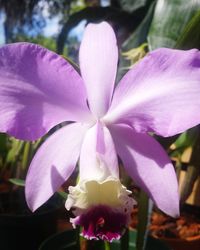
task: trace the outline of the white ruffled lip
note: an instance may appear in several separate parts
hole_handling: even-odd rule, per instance
[[[89,209],[94,206],[100,205],[104,205],[109,207],[116,211],[122,213],[126,213],[128,217],[129,217],[134,205],[136,204],[136,201],[130,196],[132,192],[126,189],[126,187],[122,185],[119,179],[110,176],[103,181],[90,180],[86,180],[79,182],[75,187],[69,186],[69,194],[65,206],[67,210],[74,208],[73,212],[76,216],[80,215],[84,213]]]

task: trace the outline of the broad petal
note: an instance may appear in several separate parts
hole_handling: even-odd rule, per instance
[[[174,217],[178,216],[179,212],[179,202],[178,187],[177,180],[173,165],[171,163],[169,158],[157,141],[150,136],[145,134],[137,133],[130,127],[126,126],[113,125],[110,130],[113,137],[117,152],[122,161],[127,172],[133,179],[139,187],[140,186],[150,196],[158,207],[166,213]]]
[[[70,176],[74,169],[79,156],[82,142],[84,135],[88,129],[88,125],[82,125],[78,123],[74,123],[64,127],[60,129],[47,139],[39,149],[32,161],[27,175],[26,180],[25,190],[27,203],[31,210],[35,210],[50,198],[64,182]]]
[[[97,124],[90,128],[87,132],[82,145],[80,157],[80,180],[90,180],[103,181],[111,176],[114,177],[119,178],[119,174],[117,157],[113,141],[109,131],[106,127],[102,125],[97,123]]]
[[[90,119],[86,101],[86,93],[81,78],[68,62],[58,55],[38,45],[26,43],[17,43],[4,46],[0,50],[0,131],[5,132],[19,139],[30,140],[34,140],[42,136],[51,128],[57,124],[66,121],[81,121]]]
[[[104,115],[108,109],[111,99],[115,80],[117,67],[118,57],[118,51],[117,47],[116,38],[113,30],[109,24],[105,22],[98,24],[90,24],[86,27],[83,39],[80,48],[80,52],[79,56],[81,73],[87,90],[88,99],[90,108],[93,113],[98,117],[100,117]]]
[[[124,77],[119,84],[114,94],[112,106],[105,118],[104,121],[108,123],[126,123],[132,126],[139,131],[152,131],[163,136],[171,136],[184,131],[200,123],[200,52],[197,50],[183,51],[168,49],[158,49],[148,55],[140,62],[131,69]]]

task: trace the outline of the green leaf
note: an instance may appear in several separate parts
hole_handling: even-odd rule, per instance
[[[196,13],[200,8],[200,0],[193,1],[179,0],[158,0],[156,6],[153,20],[150,29],[148,37],[148,41],[150,50],[153,50],[160,47],[167,47],[171,48],[175,47],[177,41],[179,37],[191,19]]]
[[[153,1],[144,19],[138,27],[129,37],[122,45],[122,54],[127,51],[131,49],[139,47],[139,46],[147,41],[147,36],[148,32],[153,16],[154,9],[155,5],[155,1]],[[130,61],[124,58],[124,56],[120,55],[120,63],[118,72],[117,77],[117,82],[121,79],[123,75],[127,72],[131,65],[130,66]]]
[[[123,44],[122,47],[123,51],[129,50],[133,48],[135,48],[139,46],[147,41],[147,36],[151,23],[153,16],[155,6],[155,2],[154,0],[150,7],[145,17],[141,23],[137,28],[129,37]]]
[[[181,203],[185,202],[185,201],[189,196],[191,193],[193,189],[194,184],[199,175],[200,171],[200,164],[199,166],[200,158],[200,135],[198,132],[198,135],[196,137],[196,143],[194,144],[192,153],[189,165],[188,165],[186,173],[182,184],[181,187],[180,197]]]
[[[162,137],[154,134],[155,135],[153,135],[155,139],[156,137],[156,139],[162,146],[165,150],[168,150],[171,145],[178,139],[179,135],[177,135],[170,137]]]
[[[25,181],[21,179],[13,178],[9,179],[9,180],[12,184],[16,184],[15,185],[24,187],[25,185]]]
[[[188,130],[180,135],[179,136],[175,142],[173,143],[175,147],[170,153],[170,156],[173,157],[181,159],[181,156],[183,153],[187,148],[195,146],[196,143],[200,135],[200,128],[197,126]]]
[[[176,148],[186,148],[194,145],[198,137],[200,132],[198,127],[193,127],[195,128],[192,128],[185,132],[181,134],[177,140],[176,140],[174,144],[176,145]]]
[[[200,9],[193,17],[186,27],[185,28],[177,42],[176,47],[176,48],[183,49],[190,49],[195,48],[200,49]]]
[[[150,0],[118,0],[118,2],[122,10],[129,12],[132,12],[140,8],[144,7],[150,3],[148,2],[153,2]]]
[[[187,168],[186,175],[185,173],[184,179],[181,186],[180,197],[181,204],[182,203],[184,203],[190,195],[193,189],[195,182],[199,175],[200,169],[199,165],[193,166],[195,165],[189,165]],[[198,153],[199,155],[199,152]]]

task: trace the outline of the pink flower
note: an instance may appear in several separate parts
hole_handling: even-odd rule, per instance
[[[121,159],[125,169],[138,185],[146,191],[160,209],[172,216],[177,216],[179,212],[178,186],[174,169],[169,158],[156,140],[147,133],[152,132],[162,136],[172,136],[198,124],[200,120],[200,54],[198,50],[182,51],[163,48],[150,53],[127,73],[120,82],[113,94],[118,58],[118,52],[115,35],[112,29],[105,21],[99,24],[89,24],[85,31],[79,54],[82,79],[67,61],[54,53],[37,45],[26,43],[11,44],[0,48],[0,131],[5,132],[19,139],[28,140],[35,140],[41,137],[57,124],[66,121],[74,122],[69,125],[63,127],[48,138],[39,149],[32,161],[26,179],[26,198],[30,209],[35,210],[45,202],[70,176],[79,160],[80,172],[80,180],[76,187],[70,187],[70,192],[66,204],[67,210],[74,206],[76,218],[72,220],[74,225],[79,224],[84,227],[83,233],[85,237],[111,240],[119,237],[123,228],[127,224],[134,201],[129,195],[130,193],[119,181],[117,154]],[[119,215],[121,224],[113,228],[113,219]],[[87,218],[92,218],[89,223]]]

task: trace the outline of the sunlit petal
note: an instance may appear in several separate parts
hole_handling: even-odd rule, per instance
[[[54,126],[64,121],[87,121],[91,118],[87,107],[86,98],[86,94],[82,80],[78,74],[67,61],[60,56],[38,45],[26,43],[17,43],[4,46],[0,49],[0,131],[5,132],[19,139],[28,140],[35,140],[44,135],[50,129]]]
[[[89,105],[91,110],[97,117],[101,117],[105,114],[109,107],[112,95],[116,74],[118,58],[118,51],[116,39],[115,35],[113,30],[109,24],[105,22],[101,22],[100,24],[90,24],[86,27],[81,45],[79,54],[80,64],[81,73],[87,90]]]
[[[31,210],[35,210],[51,197],[71,174],[75,168],[80,152],[82,141],[88,127],[87,125],[82,125],[78,123],[75,123],[64,127],[59,130],[47,139],[39,149],[32,161],[26,178],[26,186],[25,184],[26,198],[27,202]]]
[[[113,136],[117,151],[122,161],[127,172],[140,187],[151,197],[158,207],[166,213],[170,215],[175,217],[179,215],[179,202],[178,187],[177,180],[174,168],[169,158],[157,141],[152,138],[151,136],[135,132],[134,130],[127,126],[113,125],[111,128],[111,133]]]
[[[135,128],[138,131],[152,131],[163,136],[171,136],[182,132],[200,123],[200,52],[197,50],[192,50],[186,51],[167,49],[158,49],[148,55],[131,69],[123,78],[116,89],[111,107],[108,113],[104,119],[105,122],[110,123],[123,123],[128,124]]]

